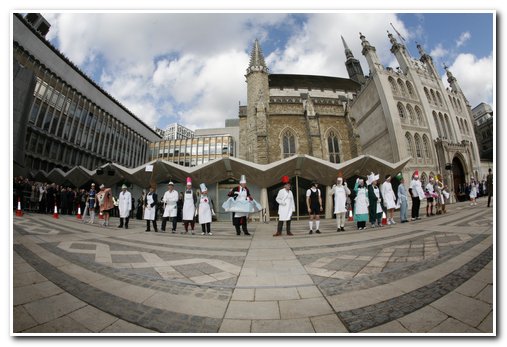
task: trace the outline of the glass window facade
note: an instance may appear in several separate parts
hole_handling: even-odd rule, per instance
[[[206,136],[187,139],[168,140],[150,143],[148,161],[160,159],[175,163],[179,165],[190,167],[200,165],[219,158],[235,156],[235,144],[232,136]]]

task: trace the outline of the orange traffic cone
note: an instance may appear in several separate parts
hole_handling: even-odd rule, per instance
[[[102,211],[100,211],[99,214],[99,219],[104,219]]]
[[[20,197],[18,197],[18,201],[16,213],[16,216],[20,217],[23,216],[23,211],[21,210],[21,206]]]
[[[348,221],[352,221],[354,220],[353,218],[353,214],[352,209],[349,209],[349,212]]]
[[[77,219],[82,219],[81,210],[79,205],[78,208]]]
[[[384,211],[382,214],[382,225],[387,225],[387,217]]]
[[[56,203],[55,204],[53,218],[58,219],[59,217],[58,213],[58,209]]]

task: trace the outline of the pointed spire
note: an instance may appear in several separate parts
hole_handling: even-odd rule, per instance
[[[249,67],[255,67],[253,66],[260,67],[266,67],[265,61],[264,58],[258,39],[256,39],[254,43],[253,48],[251,54]]]
[[[352,51],[351,51],[342,35],[341,37],[342,41],[345,51],[346,59],[354,58]]]

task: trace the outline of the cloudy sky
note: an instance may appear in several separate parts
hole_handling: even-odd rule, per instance
[[[272,73],[306,74],[348,77],[344,64],[345,58],[340,36],[344,37],[355,56],[362,62],[363,70],[367,73],[368,67],[361,54],[359,31],[373,44],[383,64],[394,67],[398,66],[390,51],[387,29],[394,34],[393,25],[404,39],[408,49],[413,57],[419,57],[415,42],[422,44],[427,53],[431,54],[447,86],[443,64],[447,65],[457,79],[473,107],[482,102],[492,104],[494,72],[493,31],[493,13],[353,13],[349,12],[291,13],[283,12],[257,13],[146,13],[125,12],[119,13],[46,13],[44,15],[52,26],[47,38],[78,66],[101,86],[149,125],[164,128],[170,123],[177,122],[191,128],[222,127],[225,119],[237,117],[238,104],[246,104],[246,85],[244,77],[254,39],[259,39],[268,66]]]

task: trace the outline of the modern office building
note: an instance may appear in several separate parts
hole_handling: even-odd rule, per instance
[[[94,169],[108,162],[114,162],[126,167],[135,167],[147,162],[149,144],[161,139],[157,133],[99,86],[44,38],[51,25],[39,14],[31,13],[24,17],[19,14],[13,14],[13,119],[14,175],[26,175],[31,172],[43,171],[47,173],[54,169],[60,169],[64,172],[78,165],[90,170]]]
[[[194,131],[183,126],[177,123],[173,123],[168,125],[164,131],[163,139],[166,140],[187,139],[190,139],[194,137]]]
[[[472,110],[474,121],[474,131],[476,136],[479,153],[481,160],[489,161],[493,161],[494,129],[494,124],[493,111],[490,105],[482,103],[473,108]]]

